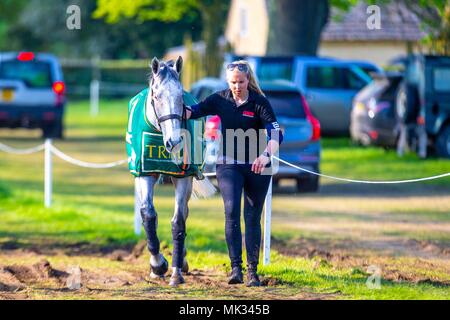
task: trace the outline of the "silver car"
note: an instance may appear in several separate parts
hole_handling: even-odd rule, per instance
[[[320,122],[323,135],[349,135],[350,117],[352,106],[352,101],[357,92],[372,81],[369,72],[382,72],[379,67],[372,63],[366,61],[344,60],[326,57],[291,56],[281,57],[235,56],[229,54],[225,59],[224,65],[231,61],[243,58],[249,62],[260,81],[272,81],[278,79],[282,79],[293,82],[302,93],[306,99],[314,115]],[[222,78],[226,75],[223,67]]]
[[[65,84],[63,78],[62,70],[57,58],[53,55],[40,53],[26,52],[15,53],[12,52],[8,53],[0,53],[0,127],[16,128],[20,127],[25,128],[41,128],[45,137],[63,138],[63,115],[66,102],[65,93]]]

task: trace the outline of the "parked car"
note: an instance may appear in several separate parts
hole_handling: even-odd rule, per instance
[[[48,54],[27,52],[11,53],[0,53],[0,127],[17,128],[41,128],[45,137],[63,138],[63,115],[66,102],[65,93],[65,85],[60,64],[55,56]]]
[[[322,133],[326,135],[349,135],[350,115],[352,107],[352,101],[355,95],[365,86],[371,82],[370,72],[383,72],[380,68],[374,64],[366,61],[350,60],[342,60],[326,57],[311,57],[305,56],[283,57],[264,57],[227,55],[224,64],[225,65],[234,60],[245,59],[250,63],[260,81],[270,81],[276,79],[282,79],[294,82],[306,99],[314,116],[320,121]],[[222,78],[225,78],[225,71],[222,71]]]
[[[351,120],[350,131],[351,137],[354,142],[360,143],[366,146],[371,145],[376,145],[388,148],[396,147],[397,139],[399,134],[395,112],[396,97],[399,85],[403,78],[402,73],[396,72],[373,75],[374,79],[371,83],[366,86],[355,96],[351,113]]]
[[[261,81],[260,84],[262,89],[272,106],[284,135],[284,140],[279,151],[280,158],[296,165],[314,172],[320,172],[320,156],[321,152],[320,135],[320,123],[312,114],[306,101],[295,85],[287,81],[280,80],[276,81]],[[275,186],[282,179],[295,179],[297,183],[297,191],[302,192],[316,192],[319,187],[319,176],[296,169],[280,163],[278,172],[274,175],[273,180]],[[214,116],[208,118],[206,123],[207,153],[206,158],[213,161],[208,163],[207,170],[213,171],[220,145],[215,132],[220,129],[220,118]],[[198,100],[202,100],[210,94],[228,88],[225,81],[213,78],[205,78],[193,84],[191,92]]]
[[[413,55],[408,58],[406,66],[404,79],[400,85],[397,96],[396,111],[396,115],[400,126],[403,139],[399,139],[399,151],[404,147],[401,144],[407,143],[411,149],[417,152],[421,158],[425,158],[431,152],[435,152],[438,156],[443,157],[450,158],[450,56]]]

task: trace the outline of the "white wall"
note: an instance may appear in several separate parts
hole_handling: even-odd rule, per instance
[[[407,54],[407,43],[405,42],[384,41],[372,42],[356,41],[334,42],[326,42],[322,41],[320,45],[319,52],[319,56],[330,56],[345,59],[358,59],[367,60],[375,63],[380,66],[385,66],[390,59]]]

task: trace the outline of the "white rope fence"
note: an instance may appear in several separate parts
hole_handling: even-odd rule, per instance
[[[28,155],[45,150],[44,173],[45,177],[44,182],[44,203],[47,208],[51,206],[52,198],[52,176],[53,168],[51,155],[53,154],[63,160],[73,165],[86,168],[99,169],[104,169],[116,167],[127,163],[126,159],[108,163],[95,163],[78,160],[64,153],[53,145],[51,139],[46,139],[45,143],[28,149],[19,149],[11,147],[0,142],[0,151],[17,155]]]
[[[22,149],[14,148],[0,142],[0,151],[7,153],[19,155],[26,155],[39,152],[45,149],[48,142],[51,153],[63,160],[76,166],[95,169],[106,169],[111,168],[125,164],[129,160],[125,159],[107,163],[98,163],[88,162],[76,159],[66,154],[51,144],[51,139],[47,139],[45,144],[40,145],[26,149]],[[401,180],[359,180],[339,177],[318,173],[301,167],[288,162],[273,155],[273,159],[277,160],[291,167],[311,174],[330,179],[354,183],[375,184],[393,184],[410,183],[431,180],[442,178],[450,176],[450,172],[432,176],[420,178]],[[206,177],[215,177],[216,172],[202,174]]]
[[[450,176],[450,172],[438,175],[428,177],[412,179],[402,180],[377,181],[363,180],[357,180],[345,178],[336,177],[318,173],[299,167],[275,156],[272,157],[277,160],[287,165],[296,169],[310,173],[319,176],[331,179],[355,183],[374,184],[396,184],[409,183],[437,179],[445,177]]]
[[[125,164],[127,161],[126,159],[108,163],[96,163],[81,161],[67,155],[55,147],[56,146],[51,145],[50,147],[53,154],[60,158],[61,159],[67,162],[80,167],[96,169],[106,169],[111,168]]]
[[[127,163],[127,159],[106,163],[95,163],[78,160],[64,153],[53,145],[51,139],[46,139],[45,143],[31,148],[23,149],[19,149],[8,146],[0,142],[0,151],[17,155],[27,155],[39,152],[45,150],[45,177],[44,188],[45,206],[50,208],[52,195],[52,154],[73,165],[86,168],[99,169],[107,169],[122,165]],[[293,168],[315,175],[330,179],[354,183],[373,184],[395,184],[410,183],[438,179],[450,176],[450,172],[428,177],[412,179],[383,181],[359,180],[337,177],[318,173],[301,167],[288,162],[273,155],[273,159],[277,160]],[[263,262],[267,266],[270,262],[270,247],[271,225],[272,201],[272,184],[271,182],[265,199],[264,218],[264,231]],[[135,185],[135,220],[134,222],[135,232],[138,236],[141,232],[141,220],[137,194]],[[217,173],[204,173],[204,176],[209,177],[215,176]]]
[[[18,155],[26,155],[31,154],[42,151],[45,147],[45,145],[43,144],[27,149],[19,149],[13,148],[2,143],[0,143],[0,151],[4,151],[2,152]]]

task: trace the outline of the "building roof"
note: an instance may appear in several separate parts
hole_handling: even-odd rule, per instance
[[[402,41],[418,41],[426,35],[420,28],[420,19],[402,3],[392,2],[388,4],[380,5],[381,29],[369,29],[367,26],[367,20],[372,13],[366,13],[368,4],[361,2],[358,5],[350,9],[349,13],[344,13],[343,17],[338,21],[335,19],[340,15],[337,10],[332,10],[332,17],[326,26],[321,36],[322,41],[381,41],[385,40]]]

